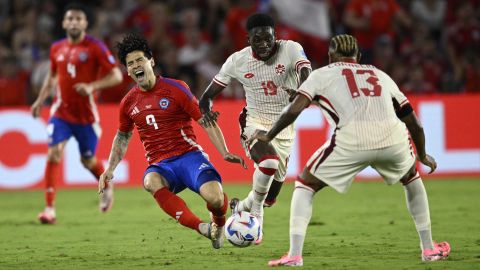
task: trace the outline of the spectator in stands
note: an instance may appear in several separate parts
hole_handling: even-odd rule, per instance
[[[373,48],[376,41],[381,35],[388,35],[395,39],[395,33],[393,25],[394,22],[399,22],[404,26],[409,27],[411,23],[410,17],[404,12],[396,1],[397,0],[351,0],[346,6],[346,10],[344,14],[344,23],[351,29],[352,33],[358,40],[362,55],[362,63],[372,63],[373,58],[372,57]]]
[[[2,58],[0,58],[1,65],[0,66],[0,106],[15,106],[22,105],[26,104],[27,100],[28,82],[28,74],[19,67],[18,60],[14,56],[10,55]]]

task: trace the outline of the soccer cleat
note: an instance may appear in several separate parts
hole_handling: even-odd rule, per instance
[[[104,213],[108,211],[112,208],[114,199],[113,188],[113,183],[111,182],[109,182],[109,184],[108,188],[104,189],[104,191],[100,194],[99,205],[99,210]]]
[[[229,206],[231,210],[232,214],[237,213],[238,211],[238,205],[240,201],[238,198],[231,198],[229,204]]]
[[[422,251],[422,261],[435,261],[442,260],[448,257],[451,249],[449,244],[448,242],[444,242],[438,243],[434,242],[434,248],[432,249],[426,249]]]
[[[53,208],[49,208],[47,207],[43,212],[39,213],[38,218],[39,221],[43,224],[55,224],[56,222],[56,218],[55,211]]]
[[[261,232],[258,238],[254,243],[256,245],[260,245],[262,243],[263,239],[263,209],[262,207],[260,212],[252,211],[250,213],[257,218],[258,222],[259,220],[260,228]]]
[[[223,231],[223,226],[216,226],[218,225],[214,223],[210,223],[209,232],[210,238],[212,242],[212,246],[216,249],[218,249],[222,247],[224,243],[224,239],[225,239]]]
[[[212,246],[216,249],[218,249],[222,247],[224,243],[223,225],[222,227],[218,227],[215,223],[211,222],[213,223],[200,223],[199,226],[199,233],[212,241]]]
[[[290,256],[287,254],[276,260],[272,260],[268,262],[268,266],[272,267],[279,266],[303,266],[303,260],[302,256]]]

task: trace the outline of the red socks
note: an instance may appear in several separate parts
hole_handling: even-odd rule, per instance
[[[53,207],[55,198],[55,190],[57,179],[58,179],[60,175],[61,169],[60,163],[52,162],[53,161],[48,161],[46,166],[45,173],[45,179],[46,189],[45,193],[46,205],[48,207]]]
[[[224,199],[223,206],[220,208],[213,208],[211,205],[207,204],[208,211],[209,210],[212,214],[212,218],[214,223],[221,227],[222,226],[224,226],[226,219],[226,213],[228,205],[228,199],[226,194],[224,192]]]
[[[199,232],[198,226],[202,221],[194,214],[190,210],[182,199],[173,193],[168,190],[168,188],[164,187],[159,190],[154,194],[154,198],[162,209],[169,215],[176,220],[182,225],[197,231]]]
[[[104,172],[104,168],[103,164],[101,160],[97,159],[97,161],[95,165],[90,170],[90,171],[97,179],[98,180],[103,172]],[[104,183],[106,184],[105,188],[108,188],[108,182]]]

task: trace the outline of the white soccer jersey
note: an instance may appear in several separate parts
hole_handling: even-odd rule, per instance
[[[305,82],[300,86],[299,91],[310,99],[318,100],[326,117],[336,125],[335,138],[335,144],[346,149],[357,150],[369,150],[382,148],[402,142],[408,139],[408,132],[403,122],[399,120],[395,113],[393,102],[397,102],[401,106],[408,104],[408,100],[391,78],[387,74],[373,66],[354,63],[336,62],[313,71]]]
[[[230,83],[233,77],[243,85],[246,95],[247,123],[254,123],[268,130],[270,129],[281,113],[284,107],[289,104],[289,95],[283,88],[293,89],[297,89],[299,85],[299,72],[302,67],[310,67],[310,62],[307,58],[302,47],[299,43],[288,40],[278,40],[276,43],[276,52],[268,61],[263,61],[256,58],[253,53],[251,47],[247,47],[231,55],[226,61],[218,74],[214,77],[213,81],[218,84],[224,87]],[[276,137],[280,139],[293,139],[294,135],[294,126],[293,124],[285,129]]]

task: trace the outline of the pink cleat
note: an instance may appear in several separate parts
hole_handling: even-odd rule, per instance
[[[435,261],[442,260],[448,257],[451,249],[449,244],[448,242],[444,242],[438,243],[434,242],[434,249],[426,249],[422,251],[422,261]]]
[[[290,256],[287,254],[276,260],[272,260],[268,262],[268,266],[272,267],[279,266],[303,266],[303,260],[302,256]]]
[[[55,224],[56,222],[56,218],[54,210],[49,209],[45,209],[43,212],[39,213],[38,218],[39,221],[43,224]]]

